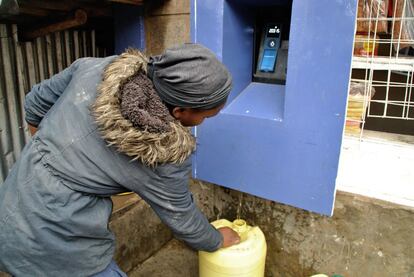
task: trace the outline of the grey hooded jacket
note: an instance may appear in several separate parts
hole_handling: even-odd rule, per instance
[[[114,238],[107,225],[112,209],[111,195],[131,190],[139,194],[155,211],[164,223],[170,227],[177,238],[184,241],[195,249],[213,251],[221,247],[222,235],[210,225],[193,201],[188,184],[194,140],[188,130],[178,122],[172,122],[170,131],[161,135],[138,130],[120,114],[117,94],[122,83],[140,70],[146,71],[145,62],[140,53],[125,53],[118,57],[80,59],[59,74],[35,86],[25,99],[26,120],[31,124],[38,127],[38,131],[24,149],[21,156],[0,188],[0,271],[8,272],[15,276],[88,276],[101,271],[110,263],[114,250]]]

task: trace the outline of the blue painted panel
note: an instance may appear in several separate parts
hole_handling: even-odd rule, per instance
[[[145,48],[145,36],[144,29],[143,12],[143,8],[138,6],[126,5],[114,5],[114,16],[115,38],[115,54],[119,54],[129,47],[136,48],[142,50]]]
[[[194,42],[198,42],[202,44],[210,49],[215,52],[219,59],[221,60],[222,56],[222,50],[223,42],[222,44],[223,32],[223,0],[191,0],[192,19],[191,20],[191,37]]]
[[[232,74],[234,87],[227,101],[230,102],[241,93],[241,91],[249,85],[252,79],[253,57],[246,57],[246,53],[253,53],[254,29],[254,21],[249,8],[233,2],[226,2],[225,0],[223,12],[224,22],[222,45],[223,44],[223,61],[229,69]],[[232,62],[236,60],[238,62]]]
[[[192,13],[193,39],[212,48],[226,65],[234,77],[234,86],[229,103],[217,117],[208,120],[201,126],[196,129],[197,143],[193,172],[195,177],[266,198],[328,215],[332,213],[339,156],[345,116],[345,111],[353,43],[357,0],[294,0],[292,4],[287,79],[285,87],[281,86],[251,83],[252,70],[253,34],[255,7],[287,1],[227,1],[223,0],[211,1],[200,1],[192,0]],[[217,21],[202,21],[213,18]],[[199,31],[202,25],[203,36]]]
[[[283,116],[284,104],[285,86],[272,84],[268,84],[252,82],[242,93],[221,112],[227,114],[241,115],[258,118],[269,119],[277,121],[283,121]]]
[[[303,137],[312,136],[312,134],[301,133],[300,138],[286,131],[286,127],[279,122],[249,117],[244,117],[233,115],[223,114],[218,118],[214,118],[207,120],[202,128],[198,128],[197,161],[195,168],[197,178],[279,202],[330,215],[334,196],[334,187],[325,180],[334,179],[337,174],[333,174],[337,161],[331,157],[330,150],[326,145],[304,140]],[[213,132],[218,135],[211,135]]]

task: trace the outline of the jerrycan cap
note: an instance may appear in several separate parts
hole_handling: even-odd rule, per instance
[[[218,252],[223,252],[227,253],[236,252],[243,251],[241,252],[249,251],[255,249],[259,249],[266,246],[264,235],[260,228],[256,226],[255,227],[249,226],[245,220],[241,219],[237,219],[232,222],[225,219],[221,219],[213,222],[212,223],[215,228],[225,227],[229,227],[238,233],[241,238],[240,243],[231,246],[226,248],[219,249]]]

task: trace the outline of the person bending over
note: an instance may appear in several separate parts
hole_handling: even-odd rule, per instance
[[[176,237],[196,250],[213,251],[239,242],[239,236],[229,228],[215,229],[195,205],[188,184],[191,165],[191,155],[195,147],[195,141],[188,127],[201,124],[205,118],[215,116],[223,108],[232,85],[231,74],[209,49],[197,44],[186,44],[166,50],[162,55],[146,58],[141,52],[131,49],[120,55],[103,58],[83,58],[76,61],[67,69],[33,87],[25,101],[26,118],[33,136],[4,182],[0,187],[0,271],[8,272],[14,276],[126,276],[113,261],[114,245],[114,236],[108,228],[108,222],[112,209],[110,196],[127,191],[135,192],[150,205],[163,222],[172,230]]]

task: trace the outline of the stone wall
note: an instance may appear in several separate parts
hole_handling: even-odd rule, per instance
[[[148,1],[145,7],[145,13],[144,22],[145,26],[146,52],[149,55],[154,55],[162,53],[167,48],[181,43],[190,42],[190,4],[189,0],[156,0],[154,1]]]

